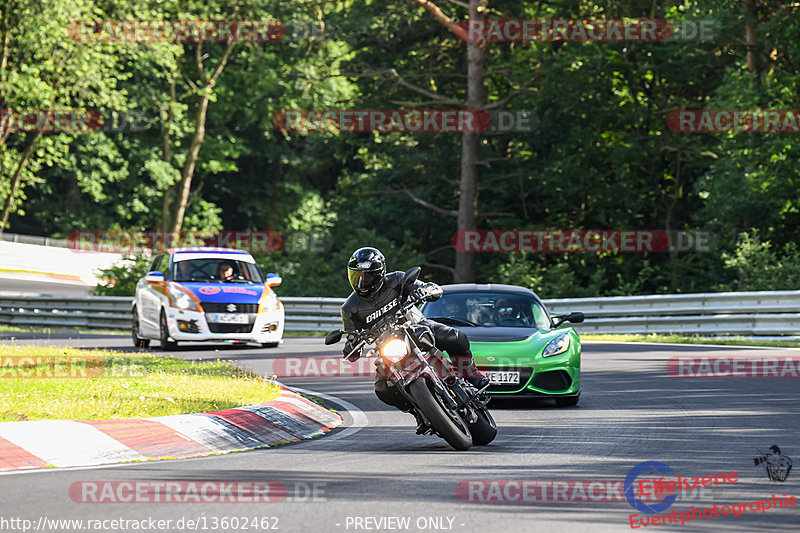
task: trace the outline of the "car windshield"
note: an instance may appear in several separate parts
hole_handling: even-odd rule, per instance
[[[471,293],[446,293],[437,301],[428,303],[423,310],[425,316],[431,318],[448,318],[453,319],[453,324],[458,325],[457,321],[468,323],[478,326],[505,327],[519,327],[549,329],[551,325],[550,319],[544,308],[536,299],[522,295],[485,292],[473,292]]]
[[[177,281],[215,282],[226,283],[264,283],[263,277],[255,264],[226,258],[197,258],[188,260],[174,261],[172,269],[172,280]]]

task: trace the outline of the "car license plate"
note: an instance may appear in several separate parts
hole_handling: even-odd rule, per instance
[[[213,321],[217,323],[238,324],[246,324],[249,322],[249,318],[247,314],[223,313],[219,313],[214,315],[213,316],[214,320]]]
[[[487,376],[492,384],[520,384],[520,371],[491,371],[489,372],[485,372],[486,378]]]

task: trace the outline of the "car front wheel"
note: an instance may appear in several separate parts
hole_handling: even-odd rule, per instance
[[[132,339],[134,347],[139,348],[147,348],[150,344],[150,340],[140,337],[139,334],[140,331],[139,324],[138,310],[134,307],[132,313],[132,327],[131,331]]]
[[[164,312],[162,311],[160,319],[160,349],[163,351],[175,349],[177,346],[177,341],[169,341],[169,331],[167,325],[166,317]]]

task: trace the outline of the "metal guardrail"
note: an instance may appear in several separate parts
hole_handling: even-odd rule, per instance
[[[61,239],[43,236],[35,236],[3,232],[0,236],[0,240],[8,242],[49,246],[64,248],[68,248],[68,241],[65,239]]]
[[[579,333],[645,334],[654,333],[711,336],[783,336],[795,339],[800,332],[800,291],[767,291],[589,298],[550,299],[544,301],[553,314],[581,311],[587,316],[585,322],[574,326]],[[129,329],[132,297],[29,297],[0,295],[0,324],[55,327],[74,326],[95,329]],[[317,298],[283,297],[282,301],[286,310],[286,330],[316,332],[334,329],[340,325],[340,308],[344,298]]]

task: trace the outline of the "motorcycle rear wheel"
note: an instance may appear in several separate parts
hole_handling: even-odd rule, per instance
[[[456,450],[465,451],[469,449],[473,443],[471,434],[468,426],[456,412],[451,412],[453,416],[462,423],[457,424],[448,413],[441,399],[437,398],[437,394],[428,387],[427,379],[420,378],[409,384],[410,392],[418,408],[424,415],[438,434]]]

